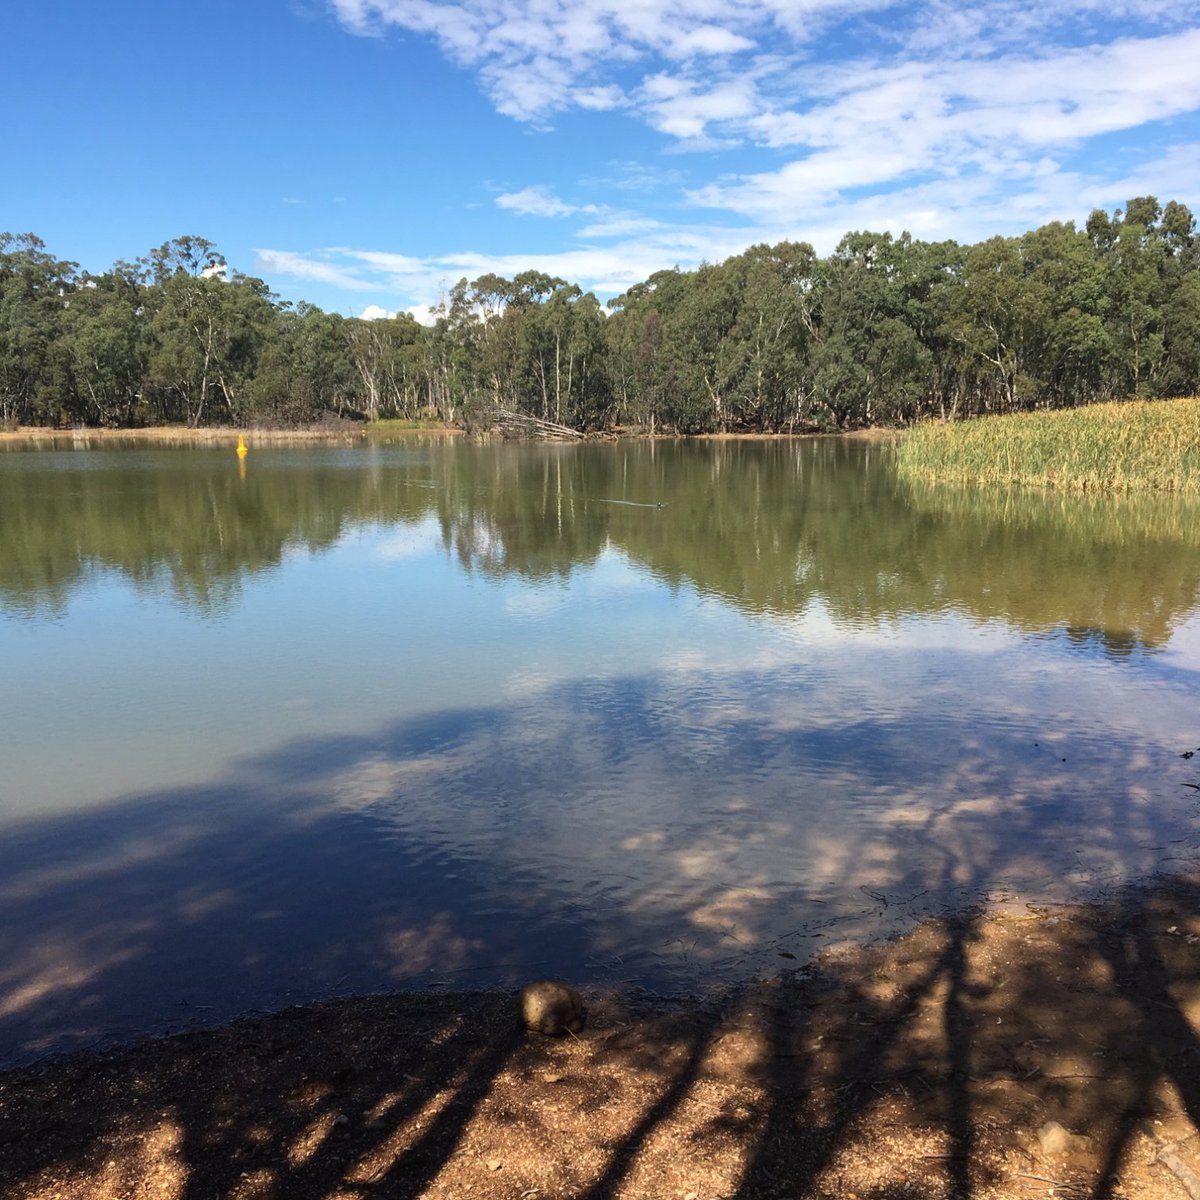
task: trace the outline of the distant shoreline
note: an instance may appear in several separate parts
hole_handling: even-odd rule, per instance
[[[411,425],[387,422],[372,424],[347,422],[345,426],[329,427],[248,429],[222,426],[195,428],[184,426],[152,426],[129,428],[58,429],[38,426],[22,426],[15,430],[0,430],[0,443],[51,442],[67,443],[101,441],[191,442],[198,445],[235,444],[240,435],[248,445],[289,443],[356,442],[382,436],[417,434],[451,438],[468,437],[464,429],[449,425]],[[609,440],[654,441],[781,441],[836,437],[875,442],[884,441],[899,436],[899,429],[877,426],[860,429],[825,433],[812,431],[790,433],[750,431],[679,434],[647,433],[640,431],[621,432]]]
[[[327,442],[353,442],[366,439],[374,434],[418,433],[439,436],[460,436],[462,431],[451,426],[405,427],[401,426],[383,427],[348,422],[344,425],[325,427],[277,428],[249,429],[223,426],[195,428],[184,426],[153,426],[130,428],[103,428],[57,429],[35,426],[23,426],[14,431],[0,431],[0,443],[53,441],[59,442],[122,441],[136,440],[151,442],[189,442],[204,445],[229,443],[235,445],[240,435],[251,448],[255,444]]]

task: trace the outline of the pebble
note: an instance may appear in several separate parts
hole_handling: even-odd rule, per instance
[[[1044,1153],[1056,1155],[1076,1151],[1084,1151],[1090,1148],[1092,1142],[1089,1138],[1074,1134],[1057,1122],[1051,1120],[1041,1126],[1037,1134],[1038,1141]]]

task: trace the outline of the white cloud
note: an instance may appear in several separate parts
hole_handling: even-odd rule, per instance
[[[614,85],[599,87],[576,88],[572,94],[573,103],[582,109],[596,111],[609,111],[626,105],[627,101],[621,89]]]
[[[662,223],[655,219],[643,217],[635,214],[612,214],[604,216],[578,230],[577,237],[585,239],[597,239],[621,237],[663,229]]]
[[[1187,142],[1168,148],[1157,157],[1102,173],[1065,170],[1049,158],[1013,164],[1003,178],[977,170],[954,176],[938,176],[851,196],[835,190],[822,191],[811,179],[782,172],[720,187],[746,189],[736,202],[748,215],[740,224],[679,223],[670,225],[635,214],[609,213],[575,231],[574,238],[588,241],[522,253],[495,254],[464,249],[423,258],[377,250],[327,249],[309,256],[291,251],[260,251],[260,265],[275,264],[279,273],[303,280],[333,274],[353,279],[356,289],[370,288],[390,306],[405,307],[424,323],[431,323],[430,306],[455,281],[492,272],[510,278],[530,268],[569,280],[607,300],[660,270],[720,261],[756,243],[802,239],[827,254],[849,230],[869,229],[933,240],[975,241],[998,233],[1016,233],[1056,218],[1082,221],[1092,207],[1113,207],[1133,195],[1156,192],[1164,197],[1200,194],[1200,143]],[[846,155],[839,166],[841,181],[869,174],[869,167]]]
[[[1174,145],[1157,158],[1137,165],[1104,187],[1102,191],[1092,191],[1094,206],[1118,202],[1139,195],[1155,194],[1164,199],[1190,196],[1200,201],[1200,141]]]
[[[605,298],[618,294],[658,270],[675,265],[690,267],[703,260],[716,260],[737,253],[748,244],[746,230],[703,226],[657,227],[652,222],[641,237],[627,237],[607,245],[580,245],[552,251],[498,254],[467,250],[420,259],[384,251],[345,249],[320,251],[311,257],[292,251],[259,251],[260,266],[270,262],[280,274],[303,280],[314,279],[319,271],[336,270],[355,280],[356,288],[368,288],[395,306],[405,308],[423,323],[431,323],[430,308],[449,285],[461,278],[473,279],[490,272],[509,278],[530,269],[573,281]],[[328,260],[336,255],[338,266]]]
[[[529,243],[529,253],[492,254],[470,249],[416,257],[375,249],[261,252],[261,269],[376,293],[378,304],[421,311],[457,277],[539,269],[610,296],[663,267],[719,260],[757,241],[807,240],[826,253],[847,230],[868,228],[963,240],[1020,230],[1049,219],[1082,219],[1091,206],[1116,204],[1143,192],[1200,203],[1200,69],[1200,33],[1195,6],[1159,0],[985,0],[965,6],[953,0],[326,0],[346,29],[365,36],[401,31],[426,37],[477,78],[499,112],[540,127],[559,112],[619,113],[663,135],[668,149],[716,152],[736,145],[741,156],[702,176],[707,160],[692,156],[685,172],[639,162],[611,162],[588,177],[506,191],[494,200],[508,214],[555,219],[561,232]],[[640,212],[620,211],[606,204],[616,191],[639,192]]]
[[[392,319],[398,314],[394,311],[391,311],[377,304],[368,304],[360,315],[360,319],[371,321],[385,319]]]
[[[964,6],[941,0],[908,3],[897,0],[327,0],[344,27],[357,34],[376,34],[393,27],[432,38],[453,61],[474,70],[499,111],[518,119],[539,122],[567,108],[640,107],[623,80],[643,89],[665,71],[697,96],[718,95],[712,120],[724,120],[730,84],[748,93],[747,81],[766,65],[791,82],[810,73],[814,40],[832,28],[841,28],[843,45],[862,47],[854,53],[894,56],[978,61],[1007,47],[1087,41],[1097,28],[1181,28],[1189,23],[1188,7],[1161,0],[1061,0],[1052,6],[1021,0],[992,0]],[[692,122],[679,120],[661,127],[688,138]],[[758,105],[764,113],[772,108],[770,96],[761,96]],[[743,97],[728,116],[743,118]]]
[[[303,280],[309,280],[352,290],[371,290],[372,284],[360,278],[350,269],[338,266],[320,257],[309,257],[291,252],[266,249],[256,249],[256,269],[265,274],[277,274]]]
[[[390,252],[366,251],[354,251],[338,248],[326,252],[332,254],[346,254],[376,269],[397,275],[404,275],[424,270],[425,260]]]
[[[595,212],[595,206],[587,206],[582,209],[578,206],[565,203],[544,186],[534,185],[516,192],[500,194],[495,200],[498,207],[520,214],[547,217],[564,217],[579,211]]]
[[[1091,137],[1130,129],[1200,108],[1200,30],[1150,39],[1126,39],[1101,48],[1070,49],[1026,57],[1010,55],[980,63],[908,64],[847,70],[835,96],[806,110],[759,114],[748,126],[770,146],[805,146],[810,153],[775,170],[719,180],[690,192],[691,202],[769,221],[829,201],[850,190],[868,187],[885,188],[905,180],[935,175],[948,182],[975,170],[1000,182],[1054,174],[1055,166],[1047,151],[1071,150]],[[1193,194],[1200,183],[1200,168],[1182,181]]]
[[[829,21],[868,10],[890,8],[892,0],[454,0],[329,0],[331,9],[347,30],[360,35],[376,35],[392,27],[431,37],[454,62],[475,69],[498,110],[517,119],[537,121],[569,107],[612,108],[622,103],[622,87],[610,76],[645,60],[690,65],[703,72],[731,57],[755,52],[762,37],[773,34],[804,43]]]
[[[418,304],[409,306],[406,310],[419,324],[428,327],[432,327],[436,322],[436,317],[433,310],[433,306],[426,304]]]
[[[694,139],[703,136],[710,125],[742,121],[753,116],[758,110],[760,103],[753,80],[747,77],[722,81],[711,87],[705,87],[692,80],[664,73],[646,79],[639,94],[642,109],[651,125],[660,131],[680,139]]]
[[[677,188],[684,180],[684,174],[676,168],[665,168],[652,163],[623,160],[616,160],[606,163],[603,173],[580,180],[584,185],[608,191],[613,190],[638,193],[652,193],[660,190]]]
[[[699,182],[684,195],[685,202],[802,236],[825,221],[825,209],[851,209],[870,191],[866,212],[881,210],[891,225],[908,211],[942,236],[965,234],[945,219],[961,194],[984,207],[1003,194],[1022,195],[1025,211],[1041,210],[1064,192],[1061,165],[1099,139],[1200,111],[1200,35],[1194,7],[1161,0],[1062,0],[1053,6],[1025,0],[988,0],[965,7],[948,0],[428,0],[328,0],[345,26],[361,34],[396,28],[429,36],[453,59],[474,71],[500,112],[537,124],[564,109],[620,109],[672,140],[676,149],[713,152],[737,145],[758,153],[791,149],[792,161]],[[657,230],[597,205],[569,203],[542,185],[503,194],[495,203],[508,211],[545,217],[597,216],[581,237],[657,237]],[[1200,195],[1200,171],[1177,156],[1172,175],[1184,200]],[[916,188],[941,179],[949,194],[907,209]],[[1166,192],[1151,177],[1148,190]],[[989,182],[962,183],[975,174]]]

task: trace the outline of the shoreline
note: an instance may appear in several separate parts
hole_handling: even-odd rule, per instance
[[[199,1194],[301,1200],[362,1195],[512,1197],[723,1197],[1002,1198],[1038,1194],[1188,1199],[1172,1161],[1200,1168],[1200,874],[1160,877],[1078,905],[979,909],[933,918],[887,942],[832,947],[806,968],[688,998],[585,988],[590,1020],[580,1037],[557,1040],[517,1032],[512,994],[492,991],[402,993],[331,1000],[127,1046],[50,1058],[0,1074],[0,1192],[14,1200],[133,1194],[159,1200]]]
[[[43,442],[135,441],[210,444],[235,443],[240,435],[249,446],[266,444],[320,442],[352,442],[383,434],[429,434],[437,436],[456,436],[463,432],[450,426],[376,429],[365,424],[347,422],[344,426],[279,429],[251,429],[221,426],[194,428],[175,426],[153,426],[128,429],[92,428],[61,430],[38,427],[21,427],[16,430],[0,431],[0,443]]]
[[[460,427],[449,425],[413,426],[348,422],[343,426],[284,429],[250,429],[228,426],[193,428],[182,426],[153,426],[124,429],[100,428],[66,429],[22,426],[15,430],[0,430],[0,444],[9,443],[120,441],[174,442],[204,444],[234,442],[241,435],[250,447],[256,444],[323,442],[354,442],[379,437],[416,435],[453,438],[471,436]],[[621,431],[600,436],[608,440],[659,441],[788,441],[833,438],[880,442],[897,437],[901,431],[886,426],[838,432],[731,432],[688,434],[670,434]],[[529,439],[534,444],[543,439]],[[580,440],[591,440],[581,435]]]

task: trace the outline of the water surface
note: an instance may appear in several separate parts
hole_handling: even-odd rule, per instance
[[[513,982],[553,972],[584,982],[685,989],[797,965],[833,939],[879,936],[942,907],[1007,896],[1053,901],[1195,861],[1200,748],[1200,512],[1171,500],[1106,500],[911,489],[895,479],[884,448],[842,441],[485,447],[414,439],[383,446],[255,449],[241,468],[230,448],[14,449],[0,455],[0,718],[6,737],[0,780],[0,1061],[344,992]]]

